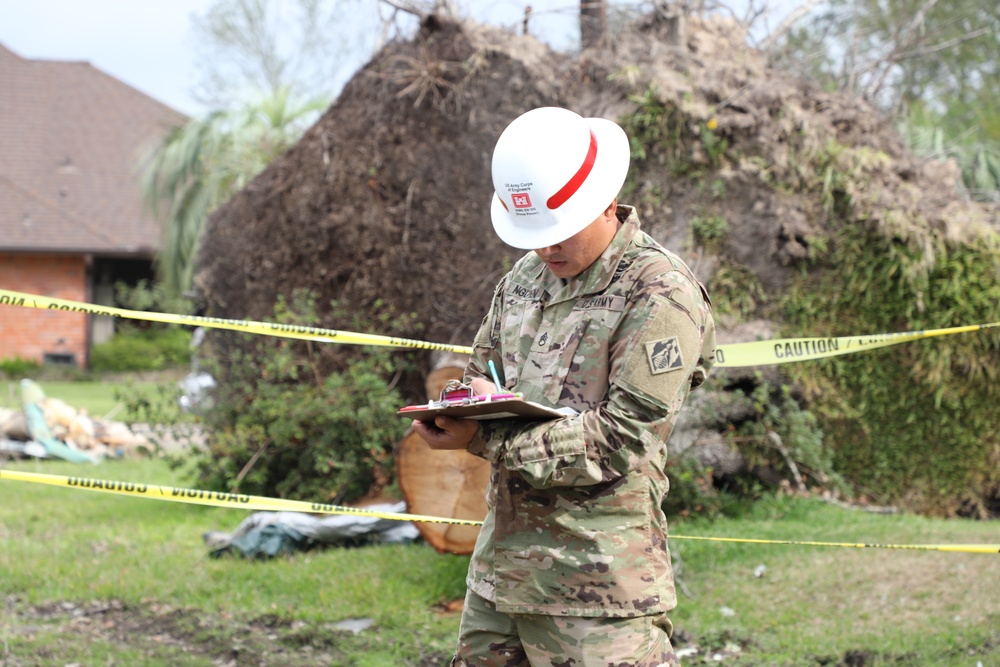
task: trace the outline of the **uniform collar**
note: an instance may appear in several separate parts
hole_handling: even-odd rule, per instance
[[[601,292],[608,287],[626,250],[640,228],[640,222],[634,207],[620,205],[617,210],[618,217],[625,220],[609,245],[598,259],[586,270],[578,276],[564,281],[546,269],[539,259],[540,267],[536,275],[541,285],[549,296],[549,303],[556,303]]]

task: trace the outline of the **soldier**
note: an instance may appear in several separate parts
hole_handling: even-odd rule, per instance
[[[472,556],[454,666],[583,665],[647,666],[679,664],[669,641],[672,628],[666,612],[677,605],[662,502],[667,491],[667,440],[689,391],[703,382],[715,360],[715,331],[710,300],[687,265],[642,231],[635,209],[616,202],[629,166],[630,144],[623,130],[610,120],[582,117],[566,109],[544,107],[520,115],[500,135],[492,159],[493,196],[491,214],[495,232],[507,245],[530,250],[497,285],[490,308],[476,337],[465,377],[476,393],[520,392],[526,400],[565,410],[567,417],[543,421],[503,419],[480,421],[439,417],[412,426],[435,449],[463,448],[492,462],[487,514]],[[490,380],[490,360],[499,371],[500,388]]]

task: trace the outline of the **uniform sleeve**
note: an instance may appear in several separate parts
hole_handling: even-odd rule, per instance
[[[628,312],[613,335],[609,353],[610,385],[607,400],[596,408],[570,418],[538,423],[499,434],[504,440],[494,452],[502,453],[504,464],[538,488],[557,486],[585,486],[613,480],[652,461],[666,458],[666,442],[692,386],[701,383],[714,362],[715,339],[711,308],[699,284],[676,270],[650,281],[632,300]]]

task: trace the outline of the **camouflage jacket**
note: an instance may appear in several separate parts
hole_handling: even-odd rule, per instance
[[[497,420],[483,423],[468,450],[492,462],[486,517],[469,567],[468,586],[503,612],[577,616],[634,616],[664,612],[676,605],[665,518],[660,506],[669,486],[665,470],[668,437],[691,388],[703,382],[715,359],[715,328],[708,296],[687,265],[642,231],[633,208],[619,207],[617,216],[625,222],[603,255],[582,274],[565,282],[550,272],[534,253],[526,254],[497,286],[490,310],[476,336],[466,378],[490,377],[487,361],[493,359],[506,390],[521,392],[526,400],[579,411],[575,416],[547,421]]]

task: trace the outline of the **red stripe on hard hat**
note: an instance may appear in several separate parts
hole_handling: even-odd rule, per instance
[[[557,192],[547,200],[546,204],[550,210],[556,209],[567,201],[571,196],[577,192],[590,173],[594,165],[597,153],[597,141],[592,129],[590,132],[590,145],[588,153],[581,167],[571,179]]]

